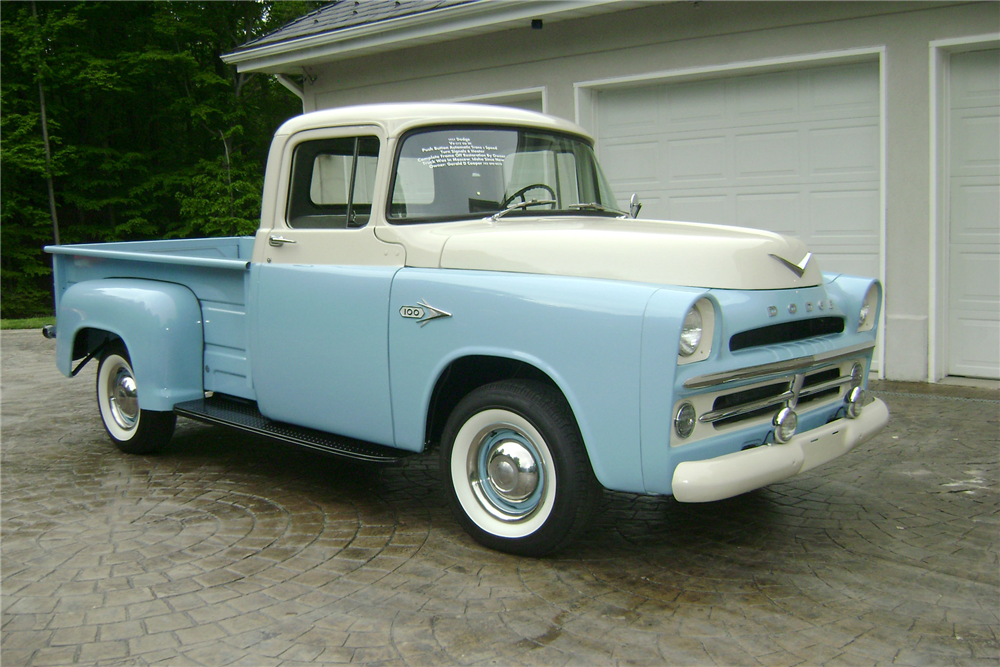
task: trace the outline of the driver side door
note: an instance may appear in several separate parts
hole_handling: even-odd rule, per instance
[[[385,141],[378,128],[361,128],[306,133],[290,148],[291,159],[284,162],[284,201],[279,196],[278,214],[271,229],[258,232],[258,243],[267,248],[258,269],[253,374],[260,412],[271,419],[387,445],[393,444],[388,368],[388,298],[393,277],[405,259],[400,247],[382,242],[375,236],[372,216],[381,214],[374,192],[384,192],[381,164]]]

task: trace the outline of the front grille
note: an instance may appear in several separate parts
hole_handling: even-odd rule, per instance
[[[737,333],[730,338],[729,346],[731,351],[735,351],[748,348],[796,341],[823,335],[838,334],[844,332],[844,319],[840,317],[822,317],[794,321],[771,325],[752,330]]]
[[[760,409],[750,410],[734,416],[711,421],[716,428],[775,413],[785,400],[778,401],[777,397],[791,390],[792,380],[787,380],[748,389],[721,396],[714,401],[712,412],[739,410],[745,406],[751,406],[756,403],[765,403]],[[807,375],[803,383],[798,402],[799,406],[840,393],[842,384],[815,390],[821,385],[839,380],[841,376],[839,368],[831,368]]]

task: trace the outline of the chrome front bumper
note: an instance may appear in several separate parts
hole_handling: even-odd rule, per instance
[[[889,413],[885,403],[875,398],[856,419],[840,419],[795,436],[786,443],[758,447],[706,460],[681,462],[675,469],[672,485],[674,498],[682,502],[705,502],[729,498],[788,478],[818,466],[842,455],[877,434],[888,423]]]

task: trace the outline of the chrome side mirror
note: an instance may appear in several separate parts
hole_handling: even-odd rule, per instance
[[[629,213],[634,220],[638,215],[642,207],[642,205],[639,201],[637,193],[633,193],[630,200]]]

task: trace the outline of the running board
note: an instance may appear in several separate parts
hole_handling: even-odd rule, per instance
[[[176,404],[173,411],[178,415],[206,423],[228,427],[326,453],[369,462],[396,462],[412,454],[405,451],[271,420],[260,414],[255,403],[221,396],[207,398]]]

